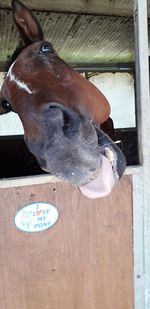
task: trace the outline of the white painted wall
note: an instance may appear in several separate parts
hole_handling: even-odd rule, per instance
[[[135,99],[134,84],[134,80],[132,75],[128,73],[102,73],[94,75],[90,79],[90,81],[97,86],[106,97],[108,100],[110,104],[111,108],[111,116],[113,120],[115,128],[126,128],[135,127]]]
[[[10,112],[10,113],[2,115],[0,115],[0,136],[9,135],[19,135],[24,134],[24,132],[22,124],[18,116],[18,115],[13,112]],[[0,73],[0,89],[3,82],[4,73]]]
[[[134,81],[132,75],[128,73],[95,73],[89,80],[96,85],[103,93],[107,98],[110,103],[111,107],[111,116],[114,122],[115,128],[124,128],[135,127],[135,106],[134,85]],[[0,116],[0,136],[7,135],[16,135],[23,134],[23,128],[19,118],[15,113],[11,112],[9,114]],[[0,73],[0,87],[3,81],[3,73]]]

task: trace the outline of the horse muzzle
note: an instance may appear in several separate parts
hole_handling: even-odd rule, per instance
[[[101,178],[106,174],[106,182],[110,183],[110,176],[113,180],[115,184],[123,174],[126,166],[126,161],[122,152],[112,140],[101,130],[95,127],[91,121],[82,115],[74,111],[59,103],[51,102],[53,103],[46,103],[42,108],[38,121],[31,117],[35,124],[41,130],[39,142],[37,139],[31,138],[31,134],[27,137],[26,142],[29,149],[35,156],[42,169],[51,174],[65,181],[70,182],[79,186],[82,186],[89,183],[95,179],[103,167],[104,172]],[[108,173],[109,164],[111,167],[111,177]],[[104,160],[106,164],[103,165]]]

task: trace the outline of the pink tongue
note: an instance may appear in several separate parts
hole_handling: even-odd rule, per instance
[[[83,195],[90,198],[98,198],[107,196],[111,191],[113,186],[114,186],[115,181],[113,175],[112,167],[110,162],[109,161],[106,157],[102,155],[102,164],[97,177],[87,184],[79,187],[79,188]]]

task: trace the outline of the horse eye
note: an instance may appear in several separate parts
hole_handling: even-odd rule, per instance
[[[1,103],[2,106],[5,110],[10,111],[12,110],[11,105],[7,100],[3,100]]]
[[[42,44],[40,48],[40,53],[46,53],[44,54],[53,53],[53,49],[51,45],[45,42],[43,43]]]

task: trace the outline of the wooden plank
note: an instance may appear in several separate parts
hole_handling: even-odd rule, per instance
[[[49,0],[41,0],[43,1],[37,0],[23,0],[22,2],[27,6],[31,8],[31,9],[38,10],[66,12],[90,13],[107,15],[124,16],[132,16],[133,14],[133,1],[131,0],[114,0],[110,2],[110,0],[100,0],[102,1],[96,0],[91,1],[79,0],[75,1],[73,0],[67,1],[69,0],[60,0],[62,1],[56,0],[57,1]],[[1,0],[0,3],[0,7],[3,8],[9,8],[10,10],[10,0]],[[150,0],[148,0],[148,11],[150,17]]]
[[[57,178],[48,174],[44,174],[42,175],[30,176],[22,177],[12,178],[0,180],[0,188],[7,188],[14,187],[18,186],[19,187],[31,185],[44,184],[56,182],[60,182],[61,181]]]
[[[133,309],[133,278],[132,241],[132,188],[130,176],[125,176],[116,186],[112,194],[107,198],[92,200],[88,199],[81,195],[78,189],[74,186],[69,187],[65,184],[53,184],[4,189],[0,189],[0,270],[1,274],[0,279],[0,299],[1,309],[39,309],[43,308],[60,309],[108,309],[112,308],[119,309]],[[59,220],[52,228],[44,232],[33,234],[24,233],[16,229],[13,223],[13,219],[18,209],[29,202],[41,201],[50,202],[58,208],[59,214]]]
[[[117,0],[113,1],[107,0],[100,0],[102,1],[96,0],[90,1],[80,0],[76,0],[76,1],[72,0],[68,1],[69,0],[61,0],[63,1],[55,0],[56,1],[50,0],[44,0],[40,1],[34,0],[23,0],[22,2],[26,5],[33,9],[38,10],[46,10],[62,11],[91,13],[102,14],[106,15],[106,14],[122,16],[132,16],[132,0]],[[0,3],[0,7],[7,8],[11,7],[10,6],[10,1],[8,0],[1,0]]]
[[[0,180],[0,188],[9,188],[27,186],[32,185],[45,184],[50,183],[59,182],[61,181],[57,178],[48,174],[44,174],[42,175],[31,176],[12,178],[5,178]],[[142,169],[142,167],[140,166],[132,166],[127,168],[125,172],[125,175],[134,175],[136,174],[141,175]]]

